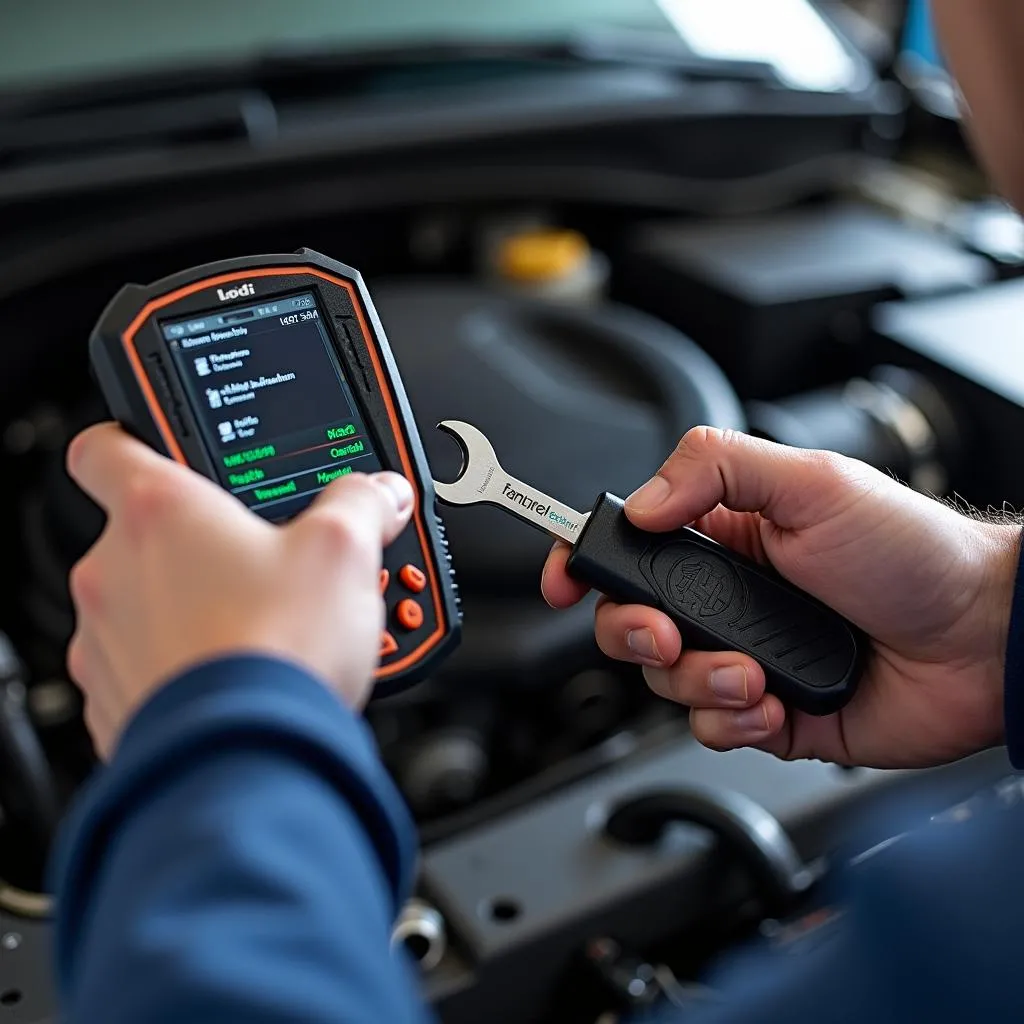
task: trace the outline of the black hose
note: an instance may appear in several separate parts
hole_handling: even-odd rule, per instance
[[[49,763],[27,710],[23,667],[7,637],[0,633],[0,803],[8,820],[25,827],[33,844],[44,857],[49,848],[60,817],[60,803]]]
[[[605,824],[605,834],[628,845],[654,845],[672,823],[690,823],[702,826],[714,833],[724,848],[735,856],[752,877],[765,910],[772,916],[790,913],[818,878],[819,872],[802,860],[789,837],[776,818],[747,796],[731,791],[704,792],[680,789],[651,792],[628,798],[613,808]]]

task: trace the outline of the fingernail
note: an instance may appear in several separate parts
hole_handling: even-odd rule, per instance
[[[627,504],[632,511],[644,513],[652,511],[664,502],[670,494],[671,486],[663,476],[655,476],[636,491],[627,500]]]
[[[629,631],[626,635],[627,646],[634,655],[647,661],[660,663],[662,659],[658,651],[655,637],[651,629],[643,628]]]
[[[413,502],[413,490],[407,479],[399,474],[386,472],[376,475],[377,482],[389,490],[394,497],[398,514],[403,514],[410,508]]]
[[[749,700],[749,695],[746,670],[743,666],[734,665],[715,668],[709,674],[709,686],[712,692],[720,698],[732,702]]]
[[[735,726],[741,731],[753,735],[760,735],[769,731],[770,727],[766,706],[762,705],[736,712],[733,717]]]

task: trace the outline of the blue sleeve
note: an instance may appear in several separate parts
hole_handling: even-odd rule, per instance
[[[164,688],[134,717],[111,763],[85,792],[64,829],[52,869],[58,904],[56,966],[65,1024],[169,1024],[244,1021],[250,1024],[422,1024],[428,1020],[408,964],[389,950],[391,925],[411,886],[416,839],[404,805],[379,763],[368,729],[321,684],[288,663],[244,656],[211,663],[191,671]]]
[[[923,827],[904,834],[846,869],[816,911],[784,928],[774,942],[754,946],[720,964],[704,980],[711,990],[711,997],[682,1015],[675,1011],[653,1018],[660,1024],[861,1024],[902,1024],[909,1021],[949,1024],[972,1021],[1006,1024],[1024,1019],[1024,998],[1019,985],[1020,923],[1024,918],[1024,892],[1020,853],[1024,832],[1024,780],[1014,781],[962,804]]]

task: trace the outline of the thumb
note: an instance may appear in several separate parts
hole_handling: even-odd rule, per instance
[[[634,524],[650,531],[667,531],[698,520],[721,505],[735,512],[757,512],[782,529],[801,530],[833,516],[864,494],[864,485],[887,479],[869,466],[830,452],[791,448],[736,432],[698,426],[687,433],[656,475],[626,501],[626,513]]]
[[[325,540],[337,549],[332,553],[339,557],[368,555],[378,562],[381,550],[393,542],[409,522],[414,506],[415,495],[411,485],[405,477],[390,471],[373,475],[353,474],[339,478],[327,486],[307,509],[289,525],[288,529],[300,542],[313,537]]]

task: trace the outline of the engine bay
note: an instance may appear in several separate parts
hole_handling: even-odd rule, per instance
[[[626,495],[657,468],[689,426],[710,425],[858,457],[921,491],[981,508],[1024,505],[1024,474],[1004,439],[1024,422],[1024,364],[1010,358],[1024,250],[990,242],[1020,225],[981,191],[938,191],[907,144],[907,100],[882,81],[819,104],[745,79],[680,81],[660,67],[515,67],[496,83],[426,86],[430,75],[329,103],[315,77],[275,93],[278,133],[262,146],[231,131],[165,132],[145,144],[115,136],[127,101],[111,97],[102,117],[60,97],[58,117],[106,126],[79,152],[0,148],[0,472],[7,581],[0,603],[3,732],[0,786],[0,1021],[49,1021],[47,851],[67,805],[98,769],[64,659],[74,625],[67,575],[102,530],[101,513],[67,478],[63,455],[73,434],[106,414],[87,369],[86,339],[116,289],[214,259],[311,247],[361,269],[389,335],[438,479],[455,476],[458,452],[432,425],[442,418],[467,419],[488,433],[509,469],[581,509],[605,489]],[[596,1021],[673,990],[660,964],[682,989],[708,959],[750,937],[772,941],[772,923],[811,913],[814,877],[849,845],[880,841],[897,807],[933,814],[1010,774],[1001,750],[937,772],[846,771],[814,762],[780,763],[753,751],[713,754],[689,737],[687,712],[650,694],[639,671],[607,660],[593,642],[593,604],[554,613],[537,588],[549,543],[490,511],[443,510],[464,605],[464,645],[433,679],[367,710],[384,761],[416,818],[424,847],[420,891],[395,932],[420,963],[425,991],[445,1022]],[[777,858],[798,858],[789,885],[763,886],[724,819],[756,831],[760,814],[781,827]],[[614,826],[625,803],[671,791],[676,802],[654,831]],[[937,193],[959,212],[956,231],[914,213]],[[21,111],[44,138],[58,114]],[[947,153],[949,145],[927,121],[915,137]],[[179,102],[155,96],[151,128]]]

